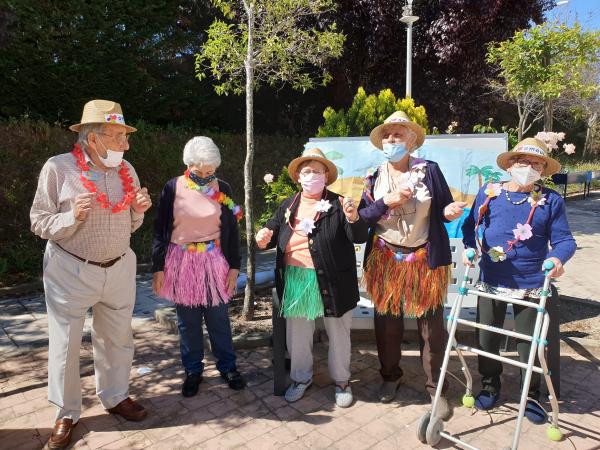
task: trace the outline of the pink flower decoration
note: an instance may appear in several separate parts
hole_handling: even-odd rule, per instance
[[[533,236],[532,232],[532,228],[530,224],[524,224],[517,223],[517,228],[512,230],[517,241],[523,241],[528,239]]]
[[[501,194],[501,187],[499,183],[488,183],[486,188],[484,192],[488,197],[496,197]]]
[[[416,260],[416,256],[414,252],[410,252],[405,258],[405,262],[414,262]]]

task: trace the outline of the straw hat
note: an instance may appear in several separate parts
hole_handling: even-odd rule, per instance
[[[546,177],[558,172],[561,167],[560,163],[551,157],[547,156],[549,152],[546,144],[541,140],[534,138],[526,138],[517,144],[513,150],[502,153],[497,157],[497,165],[501,168],[505,170],[511,166],[510,159],[517,157],[531,155],[543,160],[546,162],[546,167],[541,176]]]
[[[120,104],[115,102],[96,99],[86,103],[84,107],[80,123],[69,126],[69,129],[78,133],[82,125],[89,124],[98,124],[102,123],[107,124],[116,124],[124,126],[128,134],[137,131],[136,128],[126,125],[123,114],[122,109]]]
[[[421,126],[414,122],[412,122],[404,111],[396,111],[387,118],[385,119],[384,123],[374,128],[370,134],[370,142],[376,147],[383,150],[382,141],[385,130],[391,126],[389,125],[401,125],[406,127],[413,131],[417,135],[416,144],[416,148],[420,147],[423,143],[425,139],[425,131]]]
[[[301,157],[296,158],[289,163],[288,168],[288,173],[293,180],[297,182],[298,180],[297,174],[299,166],[306,161],[317,161],[325,165],[328,169],[327,186],[336,181],[338,175],[337,168],[334,163],[327,159],[321,150],[317,148],[312,148],[304,150]]]

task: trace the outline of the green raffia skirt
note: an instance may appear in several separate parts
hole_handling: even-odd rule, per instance
[[[284,287],[282,315],[286,318],[305,318],[309,320],[314,320],[318,317],[324,317],[324,309],[315,270],[311,268],[305,268],[294,266],[287,266],[285,270],[285,283]]]

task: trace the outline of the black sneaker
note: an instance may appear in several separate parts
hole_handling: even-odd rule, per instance
[[[200,382],[202,382],[203,378],[201,374],[193,373],[189,373],[191,374],[186,374],[186,378],[183,384],[181,393],[185,397],[191,397],[196,395],[198,391]]]
[[[243,390],[246,386],[246,381],[242,376],[236,369],[227,373],[221,373],[221,377],[226,380],[230,388],[234,390]]]

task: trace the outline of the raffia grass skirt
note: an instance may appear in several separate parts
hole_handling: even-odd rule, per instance
[[[210,241],[214,243],[207,251],[190,251],[176,244],[170,242],[165,261],[163,286],[160,292],[161,296],[177,304],[192,307],[205,307],[216,306],[223,303],[228,303],[230,299],[227,289],[226,282],[229,266],[219,246],[217,241]],[[210,243],[200,243],[201,244],[210,245]]]
[[[397,261],[394,257],[394,253],[387,247],[380,248],[374,245],[366,264],[362,282],[366,289],[378,313],[399,316],[403,314],[408,317],[421,317],[431,310],[437,309],[444,303],[451,274],[451,266],[441,266],[435,269],[430,269],[427,260],[427,250],[422,248],[413,253],[414,257],[409,258],[409,261]]]
[[[284,287],[282,315],[286,318],[305,318],[309,320],[314,320],[318,317],[324,317],[324,309],[319,287],[315,270],[311,268],[306,268],[295,266],[286,266],[284,275],[285,281]]]

